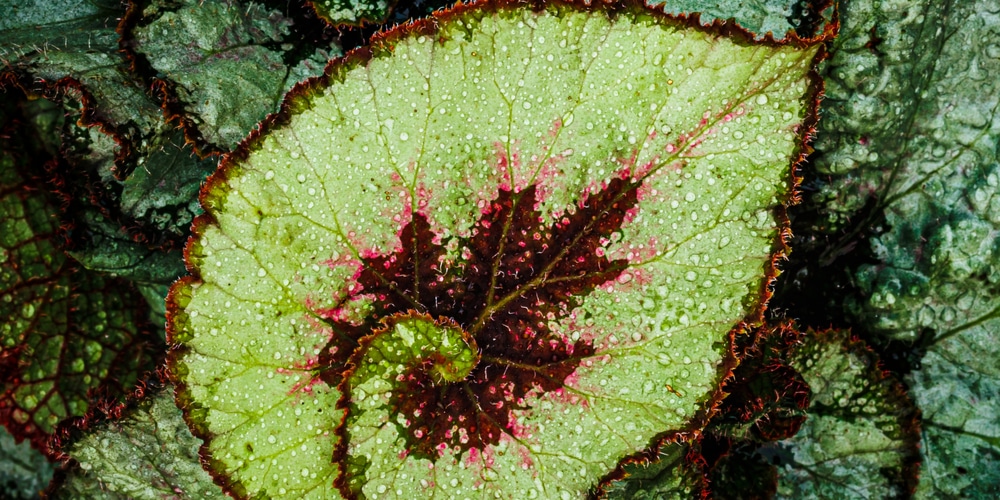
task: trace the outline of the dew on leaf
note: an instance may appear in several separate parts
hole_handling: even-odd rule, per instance
[[[220,410],[197,421],[214,436],[205,447],[218,472],[252,496],[298,498],[335,482],[342,494],[417,496],[431,484],[457,496],[578,497],[591,489],[609,465],[650,445],[656,435],[686,427],[720,378],[718,369],[688,371],[673,359],[700,359],[713,368],[725,358],[727,332],[741,320],[756,321],[771,251],[748,254],[741,249],[771,248],[779,227],[770,208],[786,199],[788,170],[799,139],[782,131],[796,126],[768,106],[744,111],[762,120],[732,120],[733,132],[776,137],[762,148],[779,160],[758,164],[727,145],[717,145],[704,108],[693,112],[686,103],[703,96],[721,108],[767,93],[804,117],[812,103],[802,89],[755,84],[781,76],[804,81],[817,47],[749,45],[675,23],[635,5],[620,11],[553,4],[537,9],[475,5],[440,17],[433,36],[401,32],[388,48],[367,60],[334,62],[328,88],[292,104],[287,122],[266,126],[263,136],[276,147],[251,149],[224,162],[230,186],[219,175],[205,195],[211,220],[198,235],[190,263],[213,251],[257,266],[202,266],[200,279],[182,282],[175,290],[193,298],[170,317],[183,332],[175,375],[193,403]],[[726,79],[739,74],[723,94],[685,78],[663,87],[661,66],[682,41],[729,62]],[[280,483],[238,446],[246,434],[251,441],[310,442],[309,447],[282,451],[275,458],[289,470]],[[304,189],[263,182],[242,207],[235,201],[236,184],[256,171],[243,165],[275,166],[264,178],[297,179]],[[244,220],[260,220],[252,209],[303,225],[250,240]],[[248,405],[276,408],[265,438],[255,417],[228,418]],[[246,396],[213,402],[199,392],[219,379]],[[743,184],[751,167],[755,178],[774,179],[762,189],[733,196],[721,187]],[[705,214],[731,208],[751,215],[723,226]],[[688,384],[666,400],[657,396],[664,379]],[[287,367],[261,366],[270,352],[289,353]],[[224,339],[207,333],[224,322],[242,326]],[[729,267],[745,273],[743,279],[706,281]],[[771,60],[779,52],[797,62],[790,71]],[[211,308],[223,298],[257,307]],[[567,34],[582,25],[588,33],[570,46]],[[559,439],[564,429],[579,429],[580,441]],[[325,412],[301,410],[308,397]],[[513,76],[505,65],[514,60],[525,70]],[[672,203],[700,200],[703,204],[686,210]],[[626,424],[611,424],[624,414],[640,415]],[[317,135],[314,123],[329,123],[330,131]],[[540,47],[555,57],[528,57]],[[710,250],[723,236],[735,243]],[[411,138],[428,149],[403,147]],[[722,181],[707,189],[705,176]]]

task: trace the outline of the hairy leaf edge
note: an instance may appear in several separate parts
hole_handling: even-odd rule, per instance
[[[716,19],[710,24],[701,24],[700,15],[674,15],[666,13],[663,5],[649,6],[641,0],[609,0],[588,2],[581,0],[479,0],[436,12],[429,17],[413,21],[373,35],[368,46],[360,47],[329,61],[322,74],[300,82],[287,93],[278,112],[269,115],[230,153],[223,155],[218,168],[202,185],[198,199],[206,211],[192,221],[192,234],[184,248],[184,259],[189,274],[173,284],[167,297],[167,340],[170,347],[166,362],[168,375],[175,386],[175,400],[193,434],[204,441],[199,452],[203,466],[223,490],[237,498],[247,498],[246,487],[222,474],[223,464],[211,456],[209,444],[215,436],[192,416],[193,399],[178,370],[178,363],[190,349],[178,343],[179,325],[187,321],[183,308],[189,300],[192,287],[203,282],[191,254],[197,241],[207,227],[218,224],[210,209],[213,193],[225,192],[231,171],[235,172],[250,155],[261,148],[268,133],[287,125],[294,115],[311,107],[311,98],[344,76],[352,68],[364,65],[372,59],[391,54],[396,42],[412,35],[435,36],[440,24],[469,12],[490,11],[528,7],[537,12],[545,10],[547,6],[574,8],[584,12],[603,11],[612,18],[629,9],[639,9],[678,25],[698,30],[716,37],[727,37],[741,44],[780,47],[790,44],[801,47],[822,44],[814,57],[807,77],[811,84],[804,98],[806,115],[798,131],[799,143],[793,154],[787,184],[790,188],[785,200],[773,209],[780,231],[772,247],[771,258],[765,265],[757,302],[746,316],[727,333],[726,352],[717,370],[718,384],[685,428],[668,432],[652,440],[647,450],[622,459],[617,467],[596,483],[593,496],[604,496],[611,482],[625,477],[624,465],[641,461],[658,452],[663,444],[700,436],[700,431],[716,412],[725,394],[722,381],[731,378],[739,361],[734,350],[735,335],[746,334],[752,327],[763,324],[768,301],[773,294],[774,283],[780,273],[779,262],[787,258],[791,233],[787,208],[800,202],[799,188],[802,179],[798,172],[812,150],[809,144],[816,131],[819,106],[823,93],[823,81],[815,67],[828,56],[825,44],[836,36],[840,24],[836,19],[814,38],[800,37],[791,31],[784,39],[776,40],[770,32],[758,41],[753,33],[736,24]]]

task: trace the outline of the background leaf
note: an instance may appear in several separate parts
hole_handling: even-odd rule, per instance
[[[93,404],[113,404],[155,366],[159,357],[156,339],[151,336],[142,301],[136,302],[134,292],[123,282],[81,269],[61,251],[57,209],[37,179],[24,174],[27,160],[17,155],[17,132],[25,128],[4,102],[0,125],[4,143],[0,155],[0,252],[4,265],[0,273],[0,317],[6,318],[0,327],[0,339],[3,350],[0,354],[0,421],[19,439],[27,438],[43,452],[53,454],[50,439],[59,426],[70,419],[84,416]]]
[[[120,419],[113,419],[91,430],[66,450],[74,462],[47,497],[54,499],[78,499],[85,498],[155,500],[204,500],[228,498],[201,467],[198,451],[201,442],[191,434],[173,400],[173,387],[168,385],[126,412]]]
[[[145,6],[135,22],[128,45],[148,63],[179,102],[170,106],[182,114],[182,119],[193,135],[221,150],[230,150],[268,114],[276,111],[284,95],[295,83],[320,74],[329,59],[341,54],[337,44],[326,44],[312,48],[303,40],[290,36],[293,21],[279,11],[258,3],[227,0],[189,0],[184,2],[154,1]]]
[[[807,418],[796,435],[760,452],[779,464],[778,498],[899,498],[911,494],[915,486],[918,463],[918,412],[899,382],[881,370],[877,357],[858,341],[852,341],[845,330],[828,330],[821,332],[807,331],[804,343],[792,353],[792,363],[811,388],[812,396]]]

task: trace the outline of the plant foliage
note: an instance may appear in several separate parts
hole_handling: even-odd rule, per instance
[[[458,496],[658,498],[992,498],[1000,496],[1000,375],[997,330],[998,87],[997,6],[992,0],[772,0],[578,4],[505,0],[455,7],[441,0],[130,0],[0,1],[0,424],[0,498],[59,498],[385,497]],[[170,296],[171,384],[163,385],[168,288],[190,271]]]

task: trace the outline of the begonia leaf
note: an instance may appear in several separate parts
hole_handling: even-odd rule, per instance
[[[145,137],[162,122],[160,108],[146,96],[144,86],[129,73],[124,59],[119,53],[117,22],[124,12],[120,3],[113,0],[59,0],[52,2],[26,2],[6,0],[0,7],[5,14],[0,21],[0,75],[10,70],[26,92],[50,94],[54,86],[64,90],[69,89],[88,104],[87,123],[104,123],[122,139],[137,142]]]
[[[1000,494],[1000,422],[997,417],[1000,406],[1000,341],[997,334],[1000,323],[990,315],[938,334],[921,361],[921,368],[911,374],[909,381],[914,399],[923,412],[921,449],[923,460],[917,492],[917,498],[988,498]]]
[[[334,25],[360,25],[365,22],[378,23],[384,21],[389,15],[391,9],[399,0],[309,0],[308,4],[313,7],[318,15],[327,22]]]
[[[89,208],[76,208],[75,221],[87,228],[86,234],[78,238],[69,254],[88,269],[111,274],[135,282],[169,284],[184,274],[183,261],[180,250],[161,251],[133,241],[126,232],[114,224],[95,209]]]
[[[810,398],[809,386],[790,362],[788,354],[801,340],[801,334],[793,324],[784,323],[777,325],[768,325],[736,338],[736,352],[741,364],[734,370],[732,378],[725,380],[723,388],[727,394],[717,413],[706,428],[706,432],[716,436],[729,438],[738,442],[747,441],[765,442],[788,438],[797,433],[801,424],[805,420]]]
[[[188,0],[181,3],[157,1],[146,5],[137,26],[132,30],[132,45],[169,84],[179,100],[184,120],[196,130],[201,139],[223,150],[230,150],[268,114],[276,111],[285,93],[297,82],[321,74],[328,58],[340,54],[337,46],[318,47],[308,57],[287,61],[292,45],[286,42],[292,21],[277,11],[258,3],[232,0]]]
[[[57,206],[36,180],[23,174],[26,164],[9,141],[4,141],[0,155],[0,315],[4,320],[0,325],[0,422],[19,439],[27,438],[43,452],[50,452],[50,438],[62,422],[85,415],[93,403],[112,403],[156,364],[151,349],[156,343],[147,330],[141,298],[137,303],[135,292],[124,282],[81,269],[61,251]],[[1,116],[3,135],[24,127]]]
[[[59,146],[61,160],[51,169],[62,195],[70,203],[65,213],[77,225],[88,230],[74,238],[73,250],[83,253],[102,254],[99,258],[110,261],[132,261],[147,258],[151,252],[179,247],[187,236],[192,219],[202,211],[195,198],[203,179],[216,167],[216,159],[199,159],[184,142],[183,132],[172,128],[148,130],[139,148],[141,155],[122,159],[119,138],[99,127],[81,126],[83,116],[73,100],[64,97],[65,118]],[[120,235],[136,244],[123,243],[122,255],[112,255],[110,249],[101,245],[103,238],[118,240]],[[139,273],[162,274],[171,272],[157,269],[145,271],[135,269]],[[104,270],[101,263],[95,269]],[[175,269],[180,263],[171,264]]]
[[[813,392],[808,417],[795,437],[777,443],[772,453],[781,459],[777,497],[800,499],[839,498],[898,498],[911,494],[915,486],[919,455],[918,412],[899,381],[878,367],[878,359],[862,342],[851,339],[845,330],[828,330],[821,332],[807,331],[805,342],[792,353],[792,365],[800,372]]]
[[[198,220],[187,258],[195,277],[177,283],[171,293],[167,320],[176,350],[170,365],[193,430],[204,439],[210,470],[237,497],[336,498],[339,494],[369,496],[582,497],[623,458],[656,445],[658,436],[701,426],[705,413],[719,398],[718,384],[732,366],[731,335],[737,324],[759,322],[776,249],[781,249],[781,207],[792,195],[791,167],[801,151],[818,90],[809,73],[820,49],[816,43],[758,43],[735,27],[697,27],[635,3],[580,5],[555,2],[538,8],[481,1],[402,28],[330,67],[325,79],[299,89],[280,114],[232,154],[202,192],[207,214]],[[442,334],[471,340],[480,358],[466,367],[462,352],[423,354],[369,349],[408,342],[393,321],[427,315]]]
[[[798,26],[793,22],[798,0],[760,0],[738,1],[729,2],[725,1],[707,2],[703,0],[655,0],[648,3],[652,5],[662,5],[667,13],[682,14],[696,12],[701,16],[702,22],[707,22],[713,19],[731,20],[737,23],[742,27],[761,37],[768,33],[772,34],[775,39],[781,39],[789,32],[795,30]]]
[[[678,442],[662,444],[653,459],[643,457],[629,461],[622,466],[622,478],[611,481],[601,492],[601,498],[639,500],[670,499],[689,499],[702,497],[707,492],[708,486],[701,467],[700,458],[689,443]]]
[[[848,268],[859,293],[837,301],[882,344],[903,342],[912,347],[915,371],[907,379],[913,398],[924,412],[921,479],[917,497],[994,496],[1000,452],[1000,431],[995,418],[999,411],[1000,360],[996,332],[1000,325],[1000,255],[997,236],[1000,167],[1000,85],[991,75],[1000,70],[1000,52],[996,47],[998,6],[992,1],[955,2],[931,0],[905,3],[867,0],[847,3],[841,13],[843,26],[823,71],[827,82],[825,115],[816,144],[816,164],[822,179],[812,203],[819,207],[815,230],[846,233],[825,252],[828,261],[849,250],[867,230],[875,233],[865,245],[872,258]]]
[[[56,499],[105,498],[143,500],[207,500],[228,498],[201,467],[198,451],[201,442],[191,434],[173,400],[173,388],[169,386],[156,394],[149,395],[119,419],[112,419],[92,430],[70,446],[67,453],[76,463],[47,498]]]

